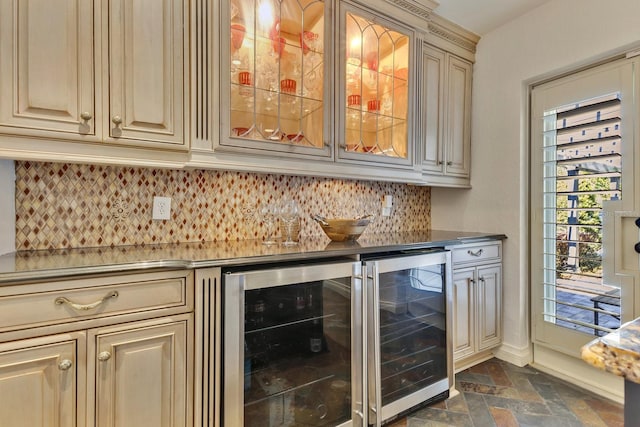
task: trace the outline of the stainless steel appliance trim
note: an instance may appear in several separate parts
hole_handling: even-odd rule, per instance
[[[369,393],[369,424],[378,427],[383,422],[401,412],[419,404],[430,398],[451,388],[453,384],[453,376],[452,315],[451,311],[452,305],[452,265],[451,252],[446,250],[425,254],[413,255],[409,254],[396,257],[375,260],[375,259],[365,262],[365,269],[368,285],[366,292],[368,304],[366,308],[369,328],[374,327],[373,332],[370,328],[365,332],[369,339],[368,353]],[[446,304],[447,378],[438,381],[416,392],[388,404],[383,407],[381,402],[380,387],[381,378],[380,367],[379,286],[378,278],[380,274],[419,267],[445,264],[445,274],[443,286]],[[371,343],[371,337],[375,338],[375,343]],[[371,385],[372,381],[378,384]]]
[[[380,390],[381,385],[380,362],[380,339],[379,303],[379,261],[365,262],[367,272],[368,292],[368,304],[367,308],[368,318],[368,329],[366,332],[369,342],[367,364],[368,368],[369,394],[368,398],[369,404],[369,425],[380,426],[382,421],[381,414],[382,400]]]
[[[349,261],[339,262],[299,266],[285,267],[260,270],[250,270],[225,274],[224,295],[224,331],[223,343],[224,365],[224,382],[223,425],[244,425],[244,307],[245,291],[301,283],[345,277],[352,277],[355,270],[361,266],[360,262]],[[352,387],[360,387],[353,380]]]
[[[351,322],[352,338],[352,388],[352,410],[351,414],[352,422],[351,426],[360,427],[365,426],[364,409],[365,386],[363,385],[366,379],[366,364],[364,360],[364,336],[363,303],[363,280],[362,273],[363,265],[358,262],[353,264],[352,275],[352,294],[351,298],[352,304]]]

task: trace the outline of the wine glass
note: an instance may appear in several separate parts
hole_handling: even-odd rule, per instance
[[[297,242],[293,241],[292,236],[292,231],[294,223],[299,219],[299,208],[297,203],[293,200],[285,200],[282,205],[280,209],[280,217],[283,222],[285,226],[287,236],[285,241],[282,244],[286,246],[297,245]]]
[[[273,235],[274,226],[278,216],[278,211],[277,206],[273,203],[266,203],[261,206],[260,213],[266,227],[267,233],[265,240],[262,243],[266,245],[272,245],[277,243]]]

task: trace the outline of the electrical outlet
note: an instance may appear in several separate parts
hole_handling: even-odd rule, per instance
[[[152,220],[169,220],[171,216],[171,197],[164,197],[154,196],[153,205]]]

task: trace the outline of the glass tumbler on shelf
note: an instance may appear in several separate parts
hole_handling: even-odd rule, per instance
[[[288,246],[295,245],[299,242],[294,241],[292,237],[293,228],[295,223],[299,220],[299,213],[300,213],[298,205],[294,200],[286,200],[282,205],[280,209],[280,217],[283,222],[285,226],[286,234],[286,239],[283,243],[283,245]]]

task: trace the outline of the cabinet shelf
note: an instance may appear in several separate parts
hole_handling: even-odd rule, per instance
[[[291,94],[254,87],[244,86],[234,83],[231,90],[232,104],[231,113],[237,112],[242,114],[257,115],[288,120],[301,120],[309,116],[323,107],[323,101],[319,99],[295,94]]]

